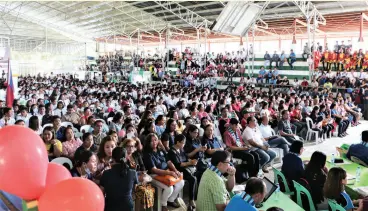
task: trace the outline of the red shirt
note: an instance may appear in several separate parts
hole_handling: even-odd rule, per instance
[[[236,147],[238,147],[236,143],[236,139],[232,136],[228,130],[226,130],[224,134],[224,137],[226,146],[231,147],[231,146]],[[239,129],[236,132],[240,142],[242,145],[243,146],[245,145],[242,139],[241,133]]]
[[[237,112],[240,112],[241,106],[241,105],[239,102],[231,105],[233,110]]]

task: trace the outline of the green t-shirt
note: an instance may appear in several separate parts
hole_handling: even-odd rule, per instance
[[[216,211],[216,204],[225,204],[226,202],[229,198],[228,196],[228,192],[225,185],[226,179],[224,179],[217,175],[216,173],[209,169],[207,169],[203,174],[199,185],[197,201],[197,206],[196,206],[198,211]]]

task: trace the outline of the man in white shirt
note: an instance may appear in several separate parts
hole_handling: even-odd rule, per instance
[[[263,116],[261,125],[259,127],[262,136],[272,148],[279,148],[283,150],[283,155],[286,155],[289,151],[289,147],[291,144],[284,138],[280,136],[274,135],[274,131],[273,130],[269,124],[269,120],[267,116]]]
[[[243,140],[245,141],[252,146],[252,150],[256,152],[259,155],[260,159],[260,164],[262,167],[262,171],[268,174],[267,165],[276,157],[276,153],[270,149],[268,143],[266,143],[266,141],[262,136],[261,132],[259,128],[257,128],[257,121],[255,117],[252,116],[247,118],[247,126],[242,135]]]
[[[6,107],[3,111],[4,111],[4,116],[1,120],[0,118],[0,128],[2,128],[9,125],[14,125],[15,123],[15,119],[13,118],[12,117],[14,113],[13,109],[11,108]]]
[[[31,116],[31,115],[28,114],[27,109],[26,107],[21,106],[20,110],[20,114],[16,116],[16,120],[22,120],[24,121],[26,126],[28,127],[29,125],[29,120]]]
[[[43,117],[46,113],[45,105],[42,105],[42,104],[38,106],[38,114],[36,116],[38,117],[40,125],[39,123],[40,127],[42,124],[42,119]]]

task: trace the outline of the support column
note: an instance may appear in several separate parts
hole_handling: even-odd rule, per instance
[[[252,51],[253,51],[252,54],[253,52],[252,59],[252,72],[251,76],[253,77],[254,69],[254,63],[255,51],[254,53],[255,49],[254,47],[255,41],[255,29],[256,31],[255,23],[253,24],[253,28],[252,35],[253,39],[252,43],[253,41],[252,48],[253,48]]]
[[[250,56],[249,53],[249,40],[248,36],[249,38],[248,33],[250,32],[247,32],[246,35],[246,44],[247,48],[246,46],[247,53],[246,51],[247,59],[246,63],[248,75],[250,78],[250,71],[249,56]]]
[[[310,35],[311,37],[310,32],[310,21],[309,17],[306,17],[307,22],[307,26],[308,40],[308,51],[311,55],[312,52],[311,51],[311,39]]]
[[[279,51],[281,51],[281,36],[279,36]]]
[[[207,23],[206,21],[205,28],[205,42],[204,40],[205,44],[204,49],[205,49],[204,54],[204,59],[205,57],[204,62],[204,68],[203,72],[206,68],[207,66]]]
[[[140,31],[138,28],[137,33],[137,53],[136,51],[137,62],[136,67],[137,65],[137,69],[139,72],[139,56],[138,58],[139,52],[138,54],[139,50],[140,38]]]
[[[169,46],[168,48],[169,42],[170,32],[170,28],[171,27],[167,26],[166,35],[165,45],[166,53],[166,63],[165,68],[166,66],[166,71],[168,71],[169,55]]]
[[[313,52],[312,52],[314,56],[314,52],[318,50],[319,49],[316,49],[315,39],[315,35],[317,27],[317,21],[316,14],[314,14],[313,27],[314,25],[313,30]],[[312,74],[316,67],[314,67],[314,61],[312,66],[313,68],[313,69],[309,71],[309,80],[310,82],[312,78]]]
[[[358,42],[364,42],[363,35],[363,20],[364,22],[363,16],[363,12],[360,16],[360,24],[359,37]]]
[[[48,30],[49,29],[45,28],[45,39],[46,53],[48,52]]]
[[[196,29],[197,33],[197,49],[200,54],[200,33],[199,29]]]
[[[294,25],[293,36],[292,44],[296,44],[296,20],[294,20],[293,25]]]

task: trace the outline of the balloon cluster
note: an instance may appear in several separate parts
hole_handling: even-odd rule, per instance
[[[102,192],[98,186],[90,180],[82,178],[72,178],[70,172],[62,165],[48,162],[48,154],[45,145],[42,140],[35,132],[28,128],[17,126],[8,126],[0,130],[0,190],[4,191],[17,196],[25,200],[38,200],[38,211],[63,211],[67,210],[72,211],[81,211],[85,210],[92,211],[102,211],[104,208],[104,197]]]

